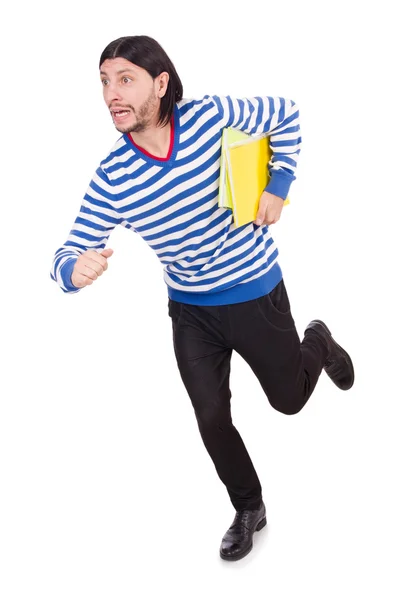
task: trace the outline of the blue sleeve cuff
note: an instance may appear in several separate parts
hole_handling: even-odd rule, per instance
[[[273,194],[282,198],[285,200],[287,198],[291,184],[296,178],[295,176],[285,173],[285,171],[277,170],[273,170],[271,176],[270,180],[264,191]]]
[[[76,291],[82,289],[73,285],[71,281],[71,277],[77,258],[71,258],[66,261],[62,266],[60,270],[60,274],[64,284],[64,287],[69,291]]]

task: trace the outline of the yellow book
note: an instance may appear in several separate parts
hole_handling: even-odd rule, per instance
[[[259,206],[259,200],[269,180],[268,164],[272,155],[268,136],[253,136],[239,130],[231,128],[224,128],[222,136],[222,146],[220,168],[220,177],[218,206],[232,209],[236,228],[255,220]],[[289,204],[289,197],[284,201],[284,205]]]

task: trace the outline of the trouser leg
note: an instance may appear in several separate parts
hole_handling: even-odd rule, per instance
[[[283,279],[271,292],[256,300],[229,306],[229,318],[231,326],[233,347],[250,366],[256,375],[271,405],[277,410],[286,414],[294,414],[300,411],[313,393],[326,359],[327,350],[325,344],[314,334],[310,332],[300,341],[291,312],[290,304]]]
[[[230,401],[231,397],[229,382],[232,350],[225,341],[222,331],[222,325],[219,315],[218,307],[204,307],[184,305],[170,301],[170,315],[173,320],[173,334],[174,348],[178,366],[182,379],[193,406],[201,438],[212,460],[219,477],[226,487],[232,503],[236,510],[259,508],[262,496],[262,489],[256,472],[244,443],[232,421]]]

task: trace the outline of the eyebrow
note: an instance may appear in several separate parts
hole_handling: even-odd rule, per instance
[[[126,72],[130,72],[135,74],[135,73],[133,69],[121,69],[123,70],[119,70],[115,73],[120,74]],[[105,72],[101,70],[100,73],[102,75],[107,75],[106,72]]]

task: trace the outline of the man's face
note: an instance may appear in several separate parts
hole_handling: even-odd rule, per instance
[[[122,133],[137,132],[145,131],[148,126],[156,126],[160,102],[158,95],[159,88],[158,77],[154,81],[147,71],[123,58],[106,59],[101,65],[100,74],[103,90],[104,99],[112,115],[113,121],[117,130]],[[164,95],[165,91],[161,91],[160,95]]]

